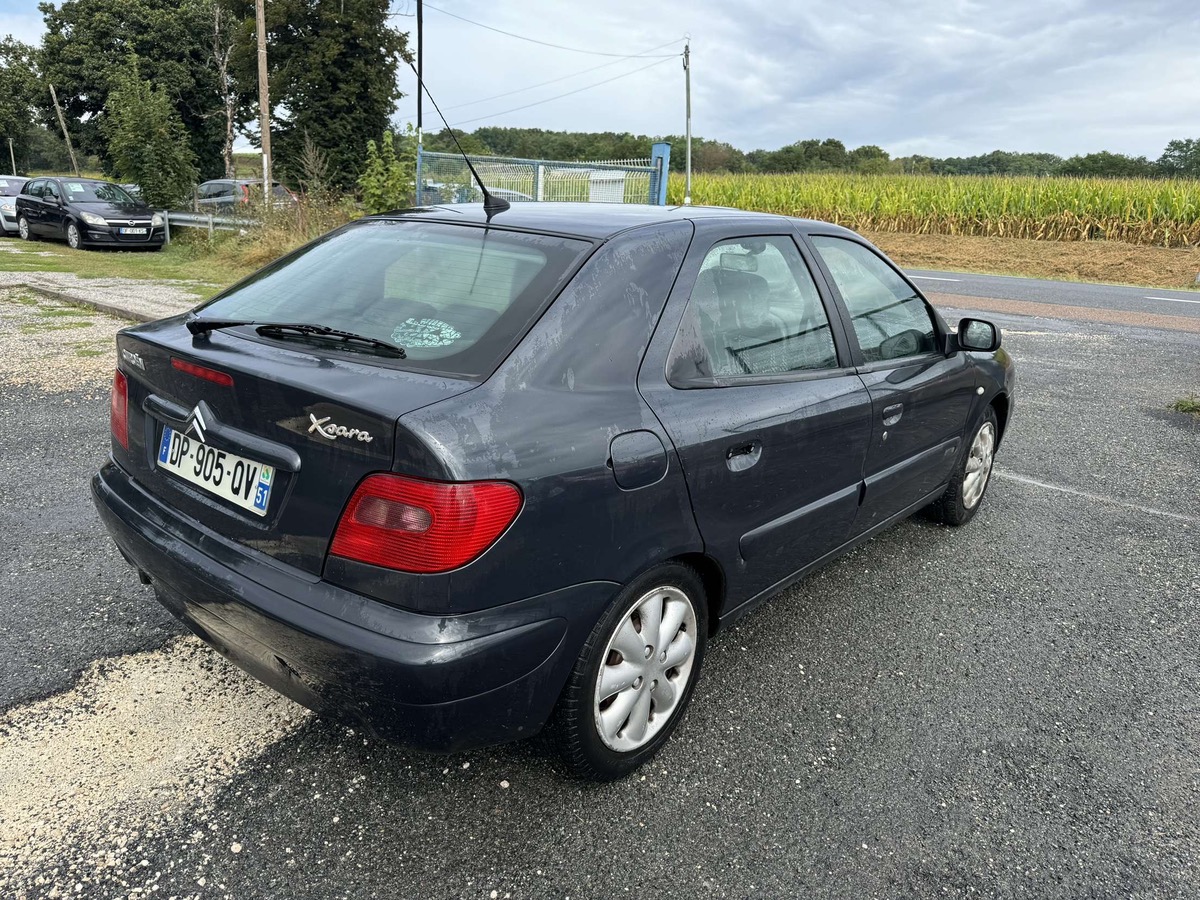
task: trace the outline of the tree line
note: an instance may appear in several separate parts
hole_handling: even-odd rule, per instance
[[[0,154],[11,137],[18,170],[67,170],[70,165],[50,89],[53,85],[73,148],[92,166],[111,176],[141,183],[151,203],[166,206],[184,198],[198,181],[233,175],[233,143],[239,133],[257,143],[257,49],[253,0],[66,0],[39,5],[47,28],[39,47],[6,38],[0,41]],[[408,36],[390,25],[389,0],[273,0],[265,6],[273,150],[276,176],[294,186],[354,190],[367,166],[367,144],[390,128],[400,97],[396,76],[400,65],[410,59]],[[874,144],[849,149],[839,139],[804,139],[773,150],[743,151],[726,142],[693,138],[693,169],[698,172],[797,172],[833,170],[878,173],[1077,175],[1123,177],[1200,177],[1200,140],[1172,140],[1156,160],[1103,151],[1064,159],[1054,154],[999,152],[964,158],[894,157]],[[654,139],[673,143],[672,171],[684,170],[684,138],[678,135],[651,136],[609,132],[571,132],[488,126],[457,134],[468,152],[546,159],[645,158]],[[454,150],[447,132],[427,135],[428,149]],[[397,152],[410,153],[411,136],[397,128]]]
[[[1157,160],[1103,151],[1065,158],[1049,153],[995,151],[977,156],[940,158],[925,156],[891,157],[888,152],[872,144],[849,149],[839,139],[805,139],[774,150],[742,151],[729,143],[692,136],[692,168],[695,173],[784,173],[826,171],[847,171],[871,174],[888,173],[966,175],[1016,175],[1093,177],[1200,178],[1200,139],[1172,139]],[[466,152],[536,159],[609,159],[646,158],[651,144],[662,139],[672,144],[670,170],[681,173],[685,166],[685,138],[680,135],[653,136],[606,132],[559,132],[533,128],[481,127],[472,132],[454,131]],[[447,130],[425,137],[426,149],[449,152],[455,149]]]
[[[234,176],[233,145],[237,133],[258,142],[258,75],[254,1],[250,0],[67,0],[39,5],[47,29],[39,47],[6,38],[0,42],[0,138],[11,138],[18,169],[68,169],[69,163],[50,89],[53,85],[73,148],[108,175],[152,182],[150,201],[168,206],[200,180]],[[401,93],[395,80],[399,64],[409,58],[406,34],[390,27],[388,0],[273,0],[265,6],[273,158],[278,177],[296,185],[303,177],[302,162],[316,154],[329,187],[349,190],[357,179],[368,137],[381,135],[388,126]]]

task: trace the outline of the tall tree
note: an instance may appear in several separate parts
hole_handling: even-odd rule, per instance
[[[1169,142],[1157,164],[1162,173],[1171,177],[1200,178],[1200,140],[1194,139],[1177,139]]]
[[[305,136],[327,156],[331,180],[336,187],[351,188],[356,182],[368,140],[386,131],[397,100],[402,96],[397,85],[397,70],[402,60],[408,60],[407,35],[389,27],[389,0],[272,0],[266,5],[269,79],[272,109],[272,157],[278,173],[286,180],[299,180]],[[253,4],[242,0],[231,0],[243,23],[246,40],[238,40],[231,65],[240,84],[257,84],[257,59],[253,31]]]
[[[223,111],[215,67],[212,63],[213,0],[65,0],[60,4],[40,3],[47,28],[39,60],[46,81],[55,85],[73,136],[85,153],[97,154],[107,166],[107,143],[101,126],[109,93],[119,81],[131,53],[139,59],[141,74],[167,95],[181,120],[202,176],[212,177],[222,172],[221,150],[224,133]]]
[[[109,94],[107,110],[102,126],[108,145],[112,170],[120,180],[139,183],[144,200],[154,207],[177,208],[190,196],[197,179],[193,153],[188,144],[182,121],[165,92],[140,77],[137,59],[131,59]]]
[[[24,167],[29,148],[31,128],[35,125],[34,106],[40,86],[35,64],[35,48],[13,39],[11,35],[0,41],[0,160],[0,171],[8,173],[10,164],[9,149],[6,140],[12,138],[13,150],[19,166]]]

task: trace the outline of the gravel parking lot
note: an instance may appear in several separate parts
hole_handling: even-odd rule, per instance
[[[688,720],[645,774],[599,788],[570,781],[542,742],[445,757],[423,756],[320,721],[238,673],[175,625],[123,563],[92,512],[86,484],[106,449],[111,334],[122,323],[8,291],[0,300],[0,518],[4,535],[0,616],[0,897],[167,897],[1196,897],[1200,888],[1200,426],[1165,406],[1200,386],[1200,335],[993,314],[1020,366],[1020,397],[984,508],[963,531],[909,520],[783,594],[713,644]],[[88,321],[44,335],[37,324]]]

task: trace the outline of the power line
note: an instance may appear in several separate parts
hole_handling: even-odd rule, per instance
[[[630,59],[643,58],[641,53],[628,56],[569,74],[514,90],[447,107],[447,109],[458,109],[523,92],[574,78],[595,71],[615,65]],[[677,42],[677,39],[653,48],[649,48],[646,53]],[[413,116],[399,118],[398,122],[413,120]]]
[[[565,93],[521,106],[483,116],[454,123],[453,127],[455,127],[505,115],[544,104],[594,88],[646,70],[662,64],[670,59],[675,59],[677,55],[671,55],[639,68]]]
[[[517,39],[557,49],[593,55],[609,57],[633,58],[626,54],[610,53],[560,45],[528,37],[483,24],[443,9],[426,2],[425,6],[456,19],[498,33]],[[673,58],[678,54],[671,54],[652,57],[645,54],[636,54],[643,58]]]

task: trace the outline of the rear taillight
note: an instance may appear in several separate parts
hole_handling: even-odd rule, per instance
[[[119,370],[115,370],[114,375],[111,396],[111,431],[114,438],[120,443],[122,447],[128,450],[128,386],[127,377]]]
[[[436,573],[458,568],[478,558],[513,522],[523,502],[519,488],[509,482],[436,482],[389,474],[369,475],[355,491],[341,517],[330,548],[330,554],[378,566],[415,573]]]

